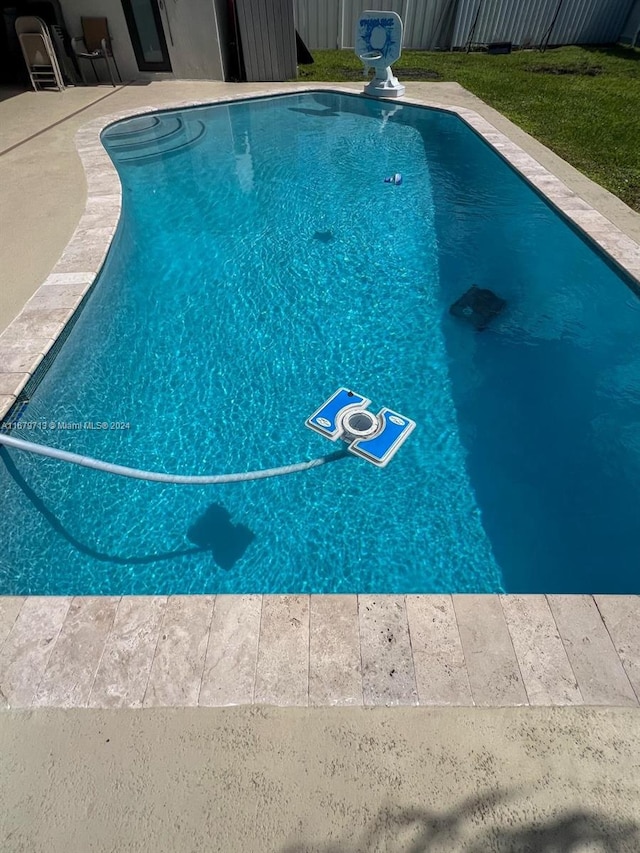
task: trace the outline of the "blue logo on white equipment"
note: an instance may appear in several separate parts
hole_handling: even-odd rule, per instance
[[[369,411],[370,400],[346,388],[340,388],[305,422],[306,426],[333,441],[341,439],[348,443],[348,450],[379,467],[385,467],[416,426],[414,421],[387,408],[382,408],[377,415]]]

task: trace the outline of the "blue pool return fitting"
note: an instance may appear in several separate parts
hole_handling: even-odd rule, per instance
[[[340,439],[348,443],[348,450],[379,467],[385,467],[416,426],[414,421],[387,408],[383,408],[375,415],[367,410],[370,400],[345,388],[340,388],[305,422],[306,426],[333,441]]]

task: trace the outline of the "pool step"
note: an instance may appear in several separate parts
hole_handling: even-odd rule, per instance
[[[116,162],[147,162],[155,158],[165,157],[185,149],[199,142],[204,136],[206,128],[202,121],[185,122],[179,115],[153,116],[157,121],[136,126],[132,129],[112,133],[108,131],[103,135],[109,151]],[[114,145],[111,140],[117,140]]]
[[[135,134],[127,134],[123,141],[119,141],[115,144],[111,144],[111,137],[109,137],[109,149],[112,151],[129,151],[142,148],[155,143],[163,143],[167,140],[175,136],[184,130],[184,123],[180,117],[176,116],[162,122],[158,125]]]
[[[121,121],[114,125],[105,129],[103,134],[104,138],[111,140],[128,138],[155,129],[161,122],[163,116],[157,115],[143,116],[126,121]]]

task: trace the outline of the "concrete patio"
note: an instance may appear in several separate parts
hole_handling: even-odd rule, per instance
[[[129,711],[65,711],[5,712],[0,717],[0,845],[5,853],[80,853],[88,850],[168,853],[442,853],[636,853],[640,846],[640,765],[638,758],[640,715],[627,709],[306,709],[238,708]]]

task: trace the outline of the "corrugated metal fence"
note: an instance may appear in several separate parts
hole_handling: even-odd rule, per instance
[[[396,11],[404,21],[404,48],[427,49],[465,47],[475,21],[473,43],[478,44],[505,41],[522,46],[540,44],[552,22],[560,0],[295,0],[296,27],[310,49],[353,47],[355,23],[361,11],[367,9]],[[610,43],[618,40],[635,0],[563,0],[549,43],[553,45],[567,44]]]
[[[635,4],[630,12],[620,38],[621,42],[627,44],[640,46],[640,0],[635,0]]]
[[[482,4],[473,40],[477,43],[509,41],[522,46],[539,44],[550,26],[558,5],[558,0],[486,0]],[[615,42],[619,37],[634,0],[564,0],[557,18],[549,44],[578,44]],[[460,3],[453,35],[453,46],[462,46],[466,43],[478,5],[478,0],[467,0]]]

